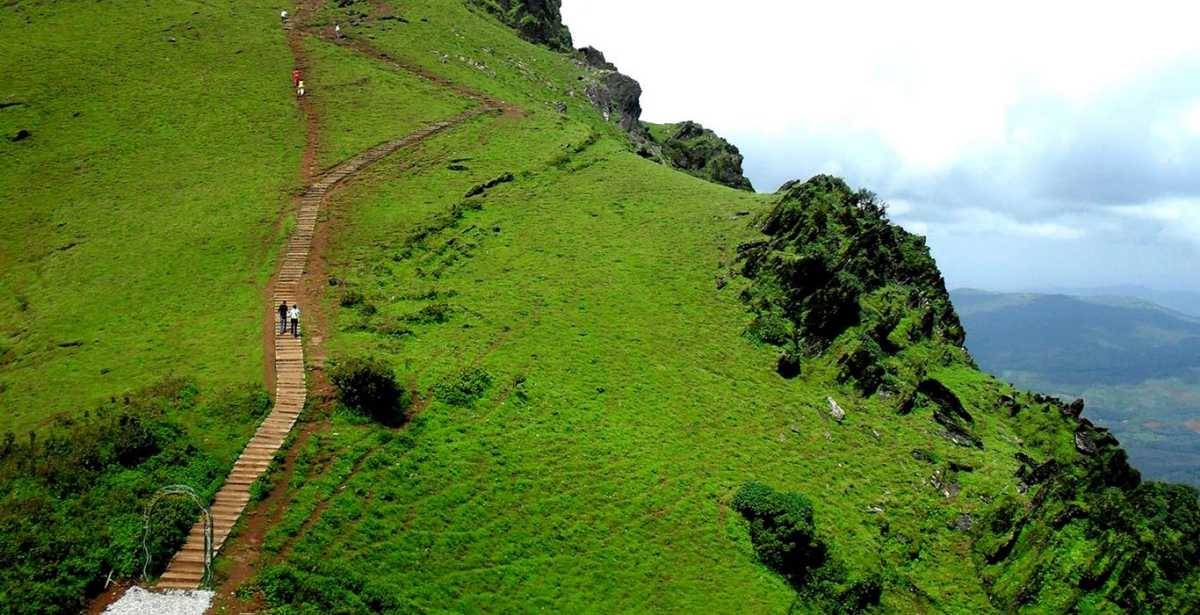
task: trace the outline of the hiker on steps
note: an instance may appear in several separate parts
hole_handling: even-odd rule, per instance
[[[292,71],[293,88],[298,88],[302,79],[302,73],[298,68]]]
[[[303,80],[300,80],[297,85],[297,97],[301,97],[305,96],[305,85]]]
[[[288,313],[291,325],[291,332],[294,337],[299,337],[299,329],[300,309],[298,304],[293,304]]]
[[[287,332],[289,313],[289,309],[285,300],[278,306],[278,310],[280,325],[280,329],[279,334],[282,335]]]

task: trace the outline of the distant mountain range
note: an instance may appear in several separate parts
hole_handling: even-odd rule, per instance
[[[1034,290],[1041,294],[1051,294],[1066,295],[1089,299],[1123,299],[1134,298],[1151,303],[1195,317],[1200,317],[1200,292],[1172,290],[1162,290],[1133,285],[1120,285],[1116,286],[1071,288],[1067,287],[1056,287]]]
[[[1141,298],[1099,292],[1091,296],[1026,293],[998,293],[969,289],[952,290],[953,301],[967,331],[967,346],[982,368],[1021,387],[1069,397],[1083,397],[1088,403],[1086,415],[1113,430],[1138,467],[1150,478],[1200,485],[1200,318]],[[1176,305],[1186,307],[1188,293],[1175,293]]]

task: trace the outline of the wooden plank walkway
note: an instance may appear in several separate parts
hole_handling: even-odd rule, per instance
[[[265,472],[303,410],[307,397],[302,340],[289,334],[276,336],[274,358],[276,379],[274,407],[248,443],[211,505],[214,556],[219,552],[249,501],[251,485]],[[288,242],[272,292],[272,302],[268,309],[271,318],[275,319],[277,305],[285,300],[290,306],[298,302],[320,209],[330,192],[336,185],[396,151],[475,117],[500,110],[495,105],[485,104],[450,119],[433,124],[404,138],[383,143],[367,150],[325,172],[301,195],[296,227]],[[202,519],[191,530],[185,544],[175,555],[157,584],[162,588],[196,589],[202,584],[204,573],[204,525]]]

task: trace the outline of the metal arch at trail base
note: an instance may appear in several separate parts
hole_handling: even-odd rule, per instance
[[[212,574],[211,566],[213,558],[213,527],[211,514],[203,499],[190,487],[186,485],[177,484],[166,486],[160,489],[147,506],[144,515],[144,527],[142,544],[145,555],[142,574],[143,580],[149,577],[148,571],[151,559],[149,544],[152,514],[155,506],[164,498],[175,496],[184,496],[190,498],[200,510],[203,516],[203,559],[204,573],[200,586],[204,587],[210,585]]]

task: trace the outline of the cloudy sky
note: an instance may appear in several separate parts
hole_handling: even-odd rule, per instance
[[[786,180],[829,171],[874,191],[891,203],[892,218],[927,237],[950,284],[1007,290],[1132,284],[1169,289],[1200,291],[1200,3],[1190,2],[968,2],[815,2],[684,0],[563,0],[563,14],[579,46],[594,45],[643,85],[644,119],[661,123],[693,118],[740,146],[748,175],[760,191],[773,191]]]

